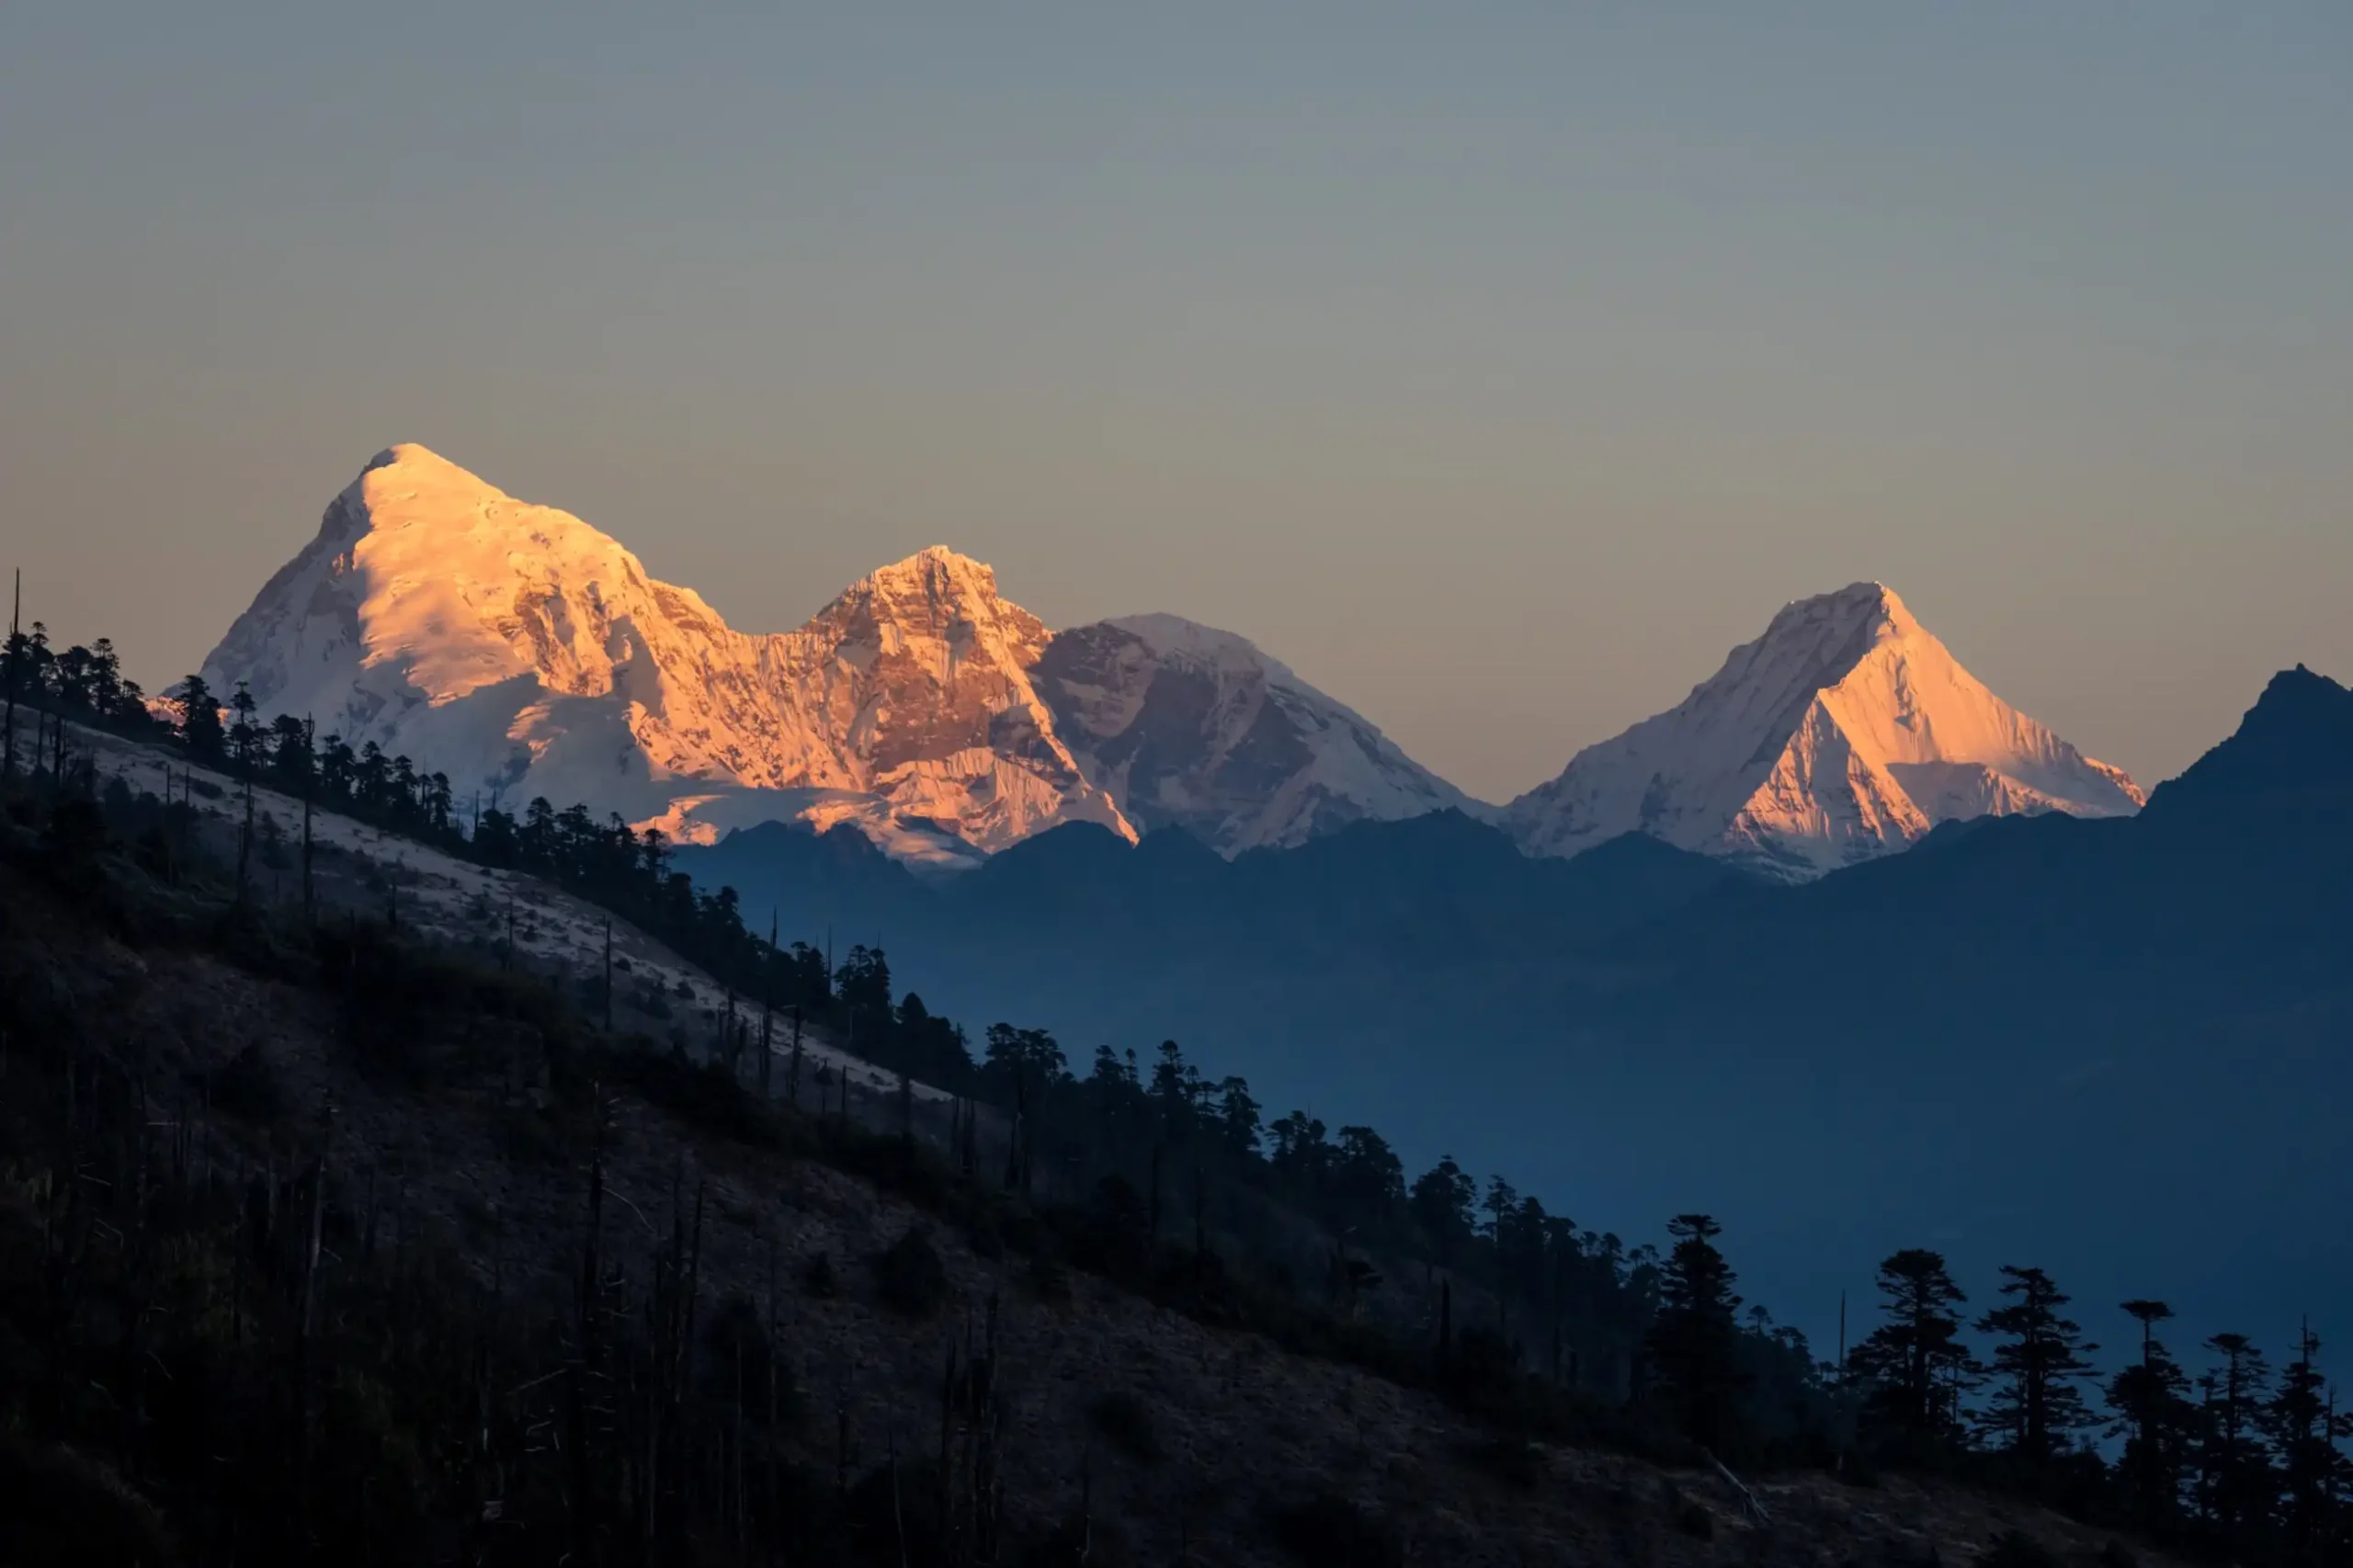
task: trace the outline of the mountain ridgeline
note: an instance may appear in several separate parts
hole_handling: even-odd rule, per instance
[[[370,463],[204,665],[212,690],[244,689],[261,715],[306,713],[361,758],[408,756],[438,772],[445,819],[521,820],[535,795],[665,839],[706,893],[732,886],[750,926],[770,910],[811,944],[880,948],[944,1015],[1043,1026],[1085,1048],[1180,1038],[1196,1058],[1290,1103],[1390,1128],[1415,1158],[1472,1150],[1604,1215],[1653,1216],[1739,1192],[1750,1208],[1724,1217],[1771,1245],[1751,1267],[1778,1301],[1831,1303],[1830,1262],[1909,1244],[1929,1224],[1963,1256],[1982,1236],[2038,1239],[2125,1282],[2147,1278],[2174,1226],[2213,1236],[2212,1305],[2332,1298],[2353,1273],[2321,1197],[2347,1173],[2323,1109],[2345,1079],[2347,776],[2329,762],[2343,689],[2304,671],[2280,676],[2233,740],[2154,797],[1989,693],[1883,585],[1865,583],[1788,606],[1677,708],[1579,754],[1558,778],[1498,811],[1470,801],[1247,641],[1168,616],[1132,617],[1056,632],[1002,597],[987,566],[932,549],[853,584],[797,631],[748,635],[576,517],[517,501],[422,448],[396,447]]]
[[[1086,821],[1131,839],[1139,828],[1180,822],[1225,848],[1292,842],[1347,821],[1466,803],[1356,715],[1239,638],[1162,615],[1054,632],[999,593],[991,568],[943,548],[928,549],[854,583],[795,631],[738,632],[692,590],[659,582],[620,543],[565,513],[517,501],[421,447],[384,451],[328,507],[316,536],[269,582],[206,661],[201,673],[216,693],[245,686],[266,713],[303,713],[352,744],[434,761],[460,795],[516,808],[534,795],[588,806],[687,840],[770,819],[851,824],[899,859],[941,869],[960,868],[1048,827]]]
[[[268,583],[205,662],[201,674],[216,694],[245,687],[264,712],[308,716],[351,745],[431,760],[460,799],[515,810],[536,794],[698,843],[765,821],[852,826],[896,860],[950,872],[1060,825],[1092,823],[1124,839],[1180,827],[1224,856],[1296,846],[1352,826],[1450,810],[1498,821],[1527,853],[1567,857],[1633,830],[1787,881],[1904,849],[1940,824],[1992,814],[2129,814],[2139,789],[1986,691],[1883,585],[1865,583],[1788,606],[1679,707],[1579,754],[1563,774],[1498,812],[1414,761],[1373,724],[1244,638],[1168,614],[1132,615],[1057,631],[1002,596],[989,566],[932,547],[855,582],[796,631],[761,635],[736,631],[692,590],[659,582],[619,542],[566,513],[518,501],[423,447],[383,451],[328,506],[316,535]]]
[[[1412,1152],[1508,1150],[1526,1179],[1614,1214],[1665,1211],[1695,1193],[1736,1192],[1742,1233],[1773,1237],[1772,1256],[1751,1265],[1776,1301],[1836,1301],[1824,1269],[1928,1226],[1959,1254],[2020,1236],[2122,1290],[2188,1224],[2211,1241],[2212,1267],[2190,1305],[2221,1315],[2288,1298],[2327,1314],[2353,1279],[2335,1209],[2353,1174],[2329,1108],[2353,1089],[2353,693],[2301,667],[2274,679],[2237,732],[2131,816],[2080,819],[2058,812],[1942,825],[1910,852],[1791,886],[1632,834],[1566,860],[1524,857],[1498,828],[1454,812],[1353,826],[1295,849],[1219,858],[1181,833],[1153,833],[1135,845],[1080,825],[1040,835],[949,884],[925,883],[854,835],[770,825],[677,852],[679,867],[800,928],[886,948],[935,1006],[961,1016],[1029,1018],[1082,1043],[1179,1036],[1202,1061],[1247,1071],[1261,1094],[1391,1129]]]
[[[2097,1424],[2082,1334],[2042,1268],[2009,1266],[1975,1330],[1992,1337],[1985,1369],[1957,1353],[1965,1291],[1937,1252],[1909,1247],[1879,1266],[1880,1324],[1836,1366],[1741,1296],[1710,1215],[1676,1215],[1666,1252],[1588,1230],[1445,1157],[1415,1180],[1379,1132],[1294,1112],[1268,1123],[1242,1079],[1207,1080],[1178,1050],[1098,1051],[1084,1078],[1045,1030],[993,1024],[977,1062],[961,1031],[893,992],[881,952],[792,968],[791,1049],[767,1051],[774,952],[758,960],[762,1026],[712,1006],[658,1042],[664,985],[616,1014],[614,948],[515,947],[514,898],[550,914],[563,896],[510,881],[504,942],[468,926],[492,914],[423,895],[472,881],[430,844],[662,908],[681,892],[704,939],[743,936],[732,893],[700,897],[576,807],[457,836],[440,788],[404,758],[347,775],[299,722],[261,727],[243,693],[224,734],[202,702],[172,732],[127,701],[103,647],[58,655],[12,637],[0,800],[0,1032],[11,1044],[0,1146],[17,1189],[0,1210],[0,1335],[16,1374],[0,1441],[0,1557],[13,1563],[317,1560],[813,1562],[955,1568],[1181,1560],[1251,1564],[1804,1562],[2151,1562],[2109,1533],[2317,1568],[2346,1542],[2345,1469],[2311,1334],[2272,1389],[2250,1340],[2219,1335],[2206,1346],[2225,1392],[2203,1405],[2154,1335],[2097,1397],[2133,1437],[2113,1466],[2077,1441]],[[801,1070],[801,1007],[960,1094],[863,1095]],[[317,801],[395,829],[379,837],[324,812],[319,847],[339,867],[313,886]],[[2151,1330],[2170,1309],[2139,1299],[2125,1309]]]
[[[611,898],[769,1000],[777,957],[745,930],[764,898],[850,952],[796,946],[785,979],[881,1048],[936,1043],[925,1081],[973,1086],[1062,1131],[1090,1128],[1115,1169],[1144,1148],[1083,1104],[1163,1108],[1143,1188],[1106,1185],[1113,1210],[1157,1235],[1170,1127],[1199,1143],[1193,1207],[1220,1140],[1245,1180],[1335,1202],[1367,1151],[1380,1169],[1368,1207],[1425,1272],[1476,1256],[1521,1312],[1553,1313],[1550,1384],[1601,1385],[1705,1448],[1768,1455],[1757,1412],[1783,1410],[1782,1441],[1835,1433],[1839,1389],[1862,1386],[1894,1456],[1916,1439],[1938,1464],[1990,1453],[1997,1480],[2108,1517],[2128,1504],[2154,1533],[2325,1549],[2344,1477],[2314,1362],[2349,1278],[2336,1212],[2347,1175],[2332,1113],[2352,1079],[2341,1049],[2353,1017],[2341,936],[2353,923],[2353,692],[2301,667],[2274,679],[2236,733],[2129,818],[2038,812],[1945,824],[1910,852],[1794,884],[1631,833],[1569,858],[1529,858],[1498,828],[1453,811],[1347,826],[1292,847],[1220,855],[1178,827],[1131,837],[1080,823],[1021,839],[958,879],[920,878],[858,831],[769,825],[683,850],[575,806],[462,818],[445,778],[284,718],[267,725],[249,688],[222,715],[195,684],[169,741],[244,789],[232,911],[246,908],[254,785],[267,781],[308,802],[318,797],[488,865],[522,864]],[[119,840],[172,884],[193,817],[185,769],[177,808],[97,777],[65,720],[153,739],[160,729],[100,646],[53,653],[36,629],[9,646],[8,767],[17,761],[18,671],[29,664],[31,794],[14,806],[17,849],[68,888]],[[2154,1342],[2106,1393],[2126,1449],[2112,1470],[2076,1439],[2100,1424],[2075,1386],[2095,1369],[2045,1262],[2093,1303],[2161,1280],[2191,1323],[2242,1322],[2297,1348],[2275,1392],[2249,1337],[2213,1334],[2218,1394],[2204,1407]],[[1875,1255],[1888,1314],[1842,1376],[1807,1366],[1824,1286]],[[1406,1187],[1429,1150],[1461,1149],[1601,1221],[1672,1212],[1675,1248],[1625,1271],[1614,1234],[1552,1211],[1498,1176],[1475,1223],[1476,1180],[1449,1153]],[[1597,1367],[1563,1358],[1559,1267],[1599,1258],[1611,1289],[1636,1303]],[[1975,1329],[1998,1338],[1973,1437],[1959,1396],[1986,1378],[1957,1344],[1964,1281],[1989,1278],[2003,1281]],[[1743,1283],[1798,1321],[1737,1334],[1730,1277],[1700,1195],[1743,1236]],[[739,1091],[742,1029],[732,1005],[716,1072]],[[1542,1221],[1533,1273],[1514,1273],[1521,1213]],[[1027,1199],[1034,1150],[1017,1132],[1005,1185]],[[1439,1372],[1461,1371],[1446,1303],[1436,1290]],[[1135,1045],[1174,1028],[1146,1091]],[[2150,1326],[2177,1307],[2130,1293],[2121,1309]],[[952,1015],[993,1021],[978,1064]],[[1095,1050],[1095,1072],[1077,1080],[1058,1040]],[[932,1001],[892,1000],[896,976],[919,976]],[[1304,1107],[1265,1127],[1257,1096]],[[76,1069],[67,1050],[63,1101],[71,1132]]]

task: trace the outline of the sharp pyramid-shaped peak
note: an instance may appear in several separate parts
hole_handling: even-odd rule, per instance
[[[1808,599],[1792,601],[1795,605],[1824,601],[1881,608],[1894,613],[1906,613],[1903,601],[1893,589],[1883,582],[1875,579],[1854,582],[1840,589]]]
[[[316,547],[373,560],[388,581],[457,577],[493,582],[512,575],[574,583],[644,576],[641,562],[617,540],[565,511],[518,500],[481,476],[418,443],[401,443],[379,451],[325,510]]]
[[[1861,629],[1882,630],[1899,633],[1919,630],[1918,623],[1898,594],[1882,582],[1856,582],[1835,591],[1790,602],[1775,618],[1766,635],[1770,637],[1775,630],[1811,625],[1825,625],[1850,631]]]
[[[563,511],[525,503],[422,445],[407,442],[379,451],[326,507],[318,534],[273,577],[206,661],[208,680],[245,679],[258,700],[298,711],[372,713],[387,703],[447,704],[487,686],[526,676],[565,696],[608,691],[626,642],[607,635],[616,619],[689,621],[716,628],[717,617],[692,594],[650,583],[640,562],[617,541]],[[639,615],[658,595],[663,613]]]
[[[903,559],[878,568],[851,586],[846,593],[856,593],[863,589],[902,593],[911,588],[936,596],[961,595],[979,598],[993,598],[998,594],[995,574],[991,565],[941,545],[931,545]]]
[[[1899,596],[1882,581],[1857,581],[1836,590],[1790,601],[1775,618],[1775,625],[1794,618],[1802,619],[1828,615],[1855,619],[1877,613],[1908,614]]]
[[[1049,637],[1042,620],[1001,596],[992,566],[937,544],[873,571],[849,585],[813,619],[804,631],[857,642],[877,636],[963,643],[975,640],[1023,667],[1033,662]]]
[[[1835,683],[1879,645],[1927,636],[1895,591],[1879,582],[1858,582],[1837,590],[1785,604],[1756,641],[1735,650],[1727,662],[1727,672],[1737,665],[1760,676],[1776,671],[1790,684],[1790,694]]]
[[[2176,778],[2161,785],[2149,800],[2153,819],[2177,820],[2182,815],[2239,816],[2248,823],[2277,817],[2283,810],[2339,813],[2353,785],[2353,690],[2301,665],[2273,676],[2234,732]]]
[[[420,444],[400,443],[381,451],[369,460],[340,499],[355,499],[374,506],[402,501],[402,512],[412,518],[463,517],[499,505],[518,508],[526,506],[478,475]]]
[[[884,570],[915,569],[966,574],[976,574],[994,579],[993,567],[944,544],[935,544],[925,547]]]
[[[1627,831],[1643,831],[1679,846],[1751,860],[1783,877],[1806,877],[1907,846],[1940,823],[1988,814],[2060,811],[2086,815],[2125,814],[2140,807],[2142,793],[2120,770],[2093,760],[1984,687],[1883,583],[1864,582],[1785,605],[1758,639],[1733,649],[1720,670],[1675,708],[1578,755],[1560,777],[1513,802],[1508,815],[1524,846],[1535,853],[1571,854]]]
[[[414,473],[436,473],[458,476],[470,483],[489,488],[485,481],[421,443],[404,442],[395,444],[379,452],[369,461],[363,472],[371,472],[381,469],[396,468]]]

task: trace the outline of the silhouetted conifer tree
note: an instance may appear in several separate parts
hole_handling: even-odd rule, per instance
[[[1474,1235],[1473,1204],[1476,1198],[1476,1181],[1460,1167],[1451,1154],[1443,1154],[1436,1165],[1415,1181],[1408,1199],[1412,1216],[1440,1264],[1459,1267]]]
[[[2204,1347],[2222,1360],[2202,1381],[2207,1392],[2200,1447],[2200,1490],[2208,1517],[2224,1540],[2244,1544],[2268,1521],[2279,1494],[2279,1482],[2264,1436],[2264,1415],[2270,1371],[2261,1353],[2245,1335],[2224,1332],[2208,1338]]]
[[[1653,1386],[1680,1430],[1696,1442],[1720,1453],[1730,1448],[1737,1431],[1739,1397],[1750,1381],[1741,1366],[1734,1275],[1714,1242],[1722,1229],[1709,1215],[1691,1213],[1676,1216],[1668,1227],[1675,1243],[1660,1270],[1658,1304],[1645,1342]]]
[[[1963,1433],[1958,1397],[1976,1371],[1967,1346],[1961,1338],[1962,1322],[1955,1310],[1967,1300],[1938,1253],[1924,1249],[1908,1249],[1893,1254],[1879,1266],[1877,1279],[1886,1320],[1852,1349],[1849,1371],[1867,1381],[1866,1415],[1875,1426],[1917,1447],[1957,1441]]]
[[[2068,1445],[2071,1435],[2094,1423],[2077,1385],[2094,1370],[2082,1357],[2098,1346],[2082,1342],[2080,1326],[2058,1314],[2069,1300],[2040,1268],[2003,1266],[2001,1293],[2010,1303],[1988,1312],[1976,1325],[1980,1332],[2004,1336],[1994,1351],[1992,1368],[1997,1381],[1996,1391],[1980,1421],[2029,1475],[2040,1476]]]
[[[2105,1399],[2119,1419],[2110,1433],[2126,1438],[2117,1471],[2128,1512],[2144,1528],[2156,1534],[2177,1525],[2196,1409],[2188,1399],[2188,1380],[2154,1332],[2155,1325],[2174,1315],[2165,1301],[2138,1299],[2122,1303],[2122,1309],[2142,1325],[2142,1347],[2140,1360],[2120,1371],[2109,1382]]]
[[[2318,1562],[2334,1537],[2334,1490],[2337,1460],[2326,1381],[2315,1363],[2321,1343],[2307,1326],[2300,1331],[2297,1357],[2281,1372],[2278,1388],[2265,1415],[2268,1434],[2279,1457],[2279,1479],[2284,1495],[2280,1524],[2285,1544],[2298,1562]]]
[[[228,705],[232,717],[225,737],[229,758],[241,778],[250,779],[256,771],[262,755],[265,730],[256,718],[257,705],[246,683],[240,680],[230,697]]]
[[[219,712],[219,700],[199,675],[189,675],[184,684],[181,737],[190,757],[200,764],[219,765],[225,757],[225,737]]]

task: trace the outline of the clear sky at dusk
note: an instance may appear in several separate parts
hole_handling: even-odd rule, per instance
[[[2220,737],[2282,664],[2353,678],[2353,16],[2344,0],[2232,4],[690,6],[23,4],[0,17],[0,565],[23,564],[35,609],[70,638],[111,633],[151,687],[190,669],[373,452],[419,440],[517,495],[576,511],[751,631],[788,628],[871,566],[939,541],[995,562],[1006,592],[1055,624],[1165,608],[1252,636],[1473,793],[1500,799],[1550,777],[1575,748],[1677,700],[1788,598],[1881,578],[1997,693],[2151,782]]]

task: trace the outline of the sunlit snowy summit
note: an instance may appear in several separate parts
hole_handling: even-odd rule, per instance
[[[1631,831],[1798,881],[1908,846],[1941,824],[1984,816],[2059,811],[2087,817],[2131,814],[2143,803],[2143,790],[2120,769],[2092,759],[1985,688],[1882,584],[1863,583],[1785,606],[1759,639],[1733,649],[1720,670],[1675,708],[1578,753],[1559,777],[1510,802],[1506,824],[1529,853],[1566,856]]]
[[[890,853],[919,865],[962,866],[1051,826],[1087,821],[1130,839],[1158,825],[1187,826],[1225,852],[1298,840],[1347,823],[1469,803],[1461,793],[1411,762],[1374,727],[1238,637],[1158,615],[1055,632],[1000,595],[991,568],[944,548],[930,548],[855,582],[795,631],[736,631],[692,590],[659,582],[619,542],[567,513],[517,500],[419,445],[385,450],[328,506],[317,535],[275,574],[204,663],[203,676],[221,693],[247,682],[265,719],[284,711],[448,775],[456,799],[517,809],[537,795],[698,841],[763,820],[853,825]]]

